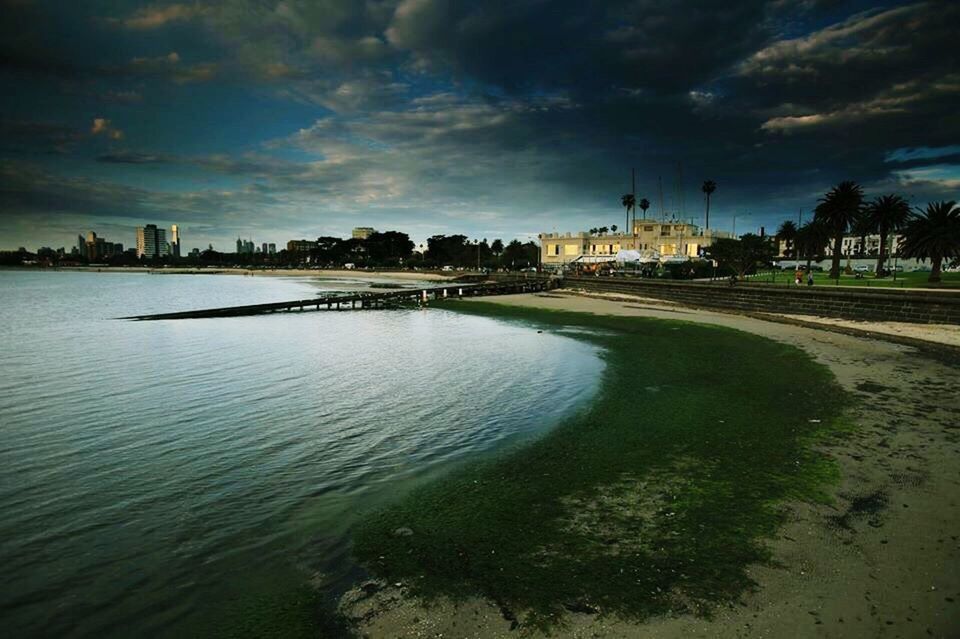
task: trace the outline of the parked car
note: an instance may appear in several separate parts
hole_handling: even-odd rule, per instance
[[[866,265],[855,265],[852,270],[855,272],[862,273],[866,273],[871,271],[871,270],[870,266]]]

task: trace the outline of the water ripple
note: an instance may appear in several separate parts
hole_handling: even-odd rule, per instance
[[[0,597],[0,610],[12,636],[42,635],[80,637],[199,635],[214,611],[231,601],[324,573],[332,585],[350,574],[348,534],[356,517],[434,473],[550,426],[589,397],[602,364],[592,347],[561,336],[537,333],[528,328],[440,311],[317,313],[157,323],[117,322],[106,318],[130,314],[299,298],[344,286],[306,279],[0,272],[0,334],[5,362],[0,383],[0,557],[6,582]]]

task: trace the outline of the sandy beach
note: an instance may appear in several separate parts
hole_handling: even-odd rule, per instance
[[[820,443],[820,450],[836,461],[841,475],[830,504],[789,503],[787,523],[768,542],[774,561],[749,569],[757,588],[745,594],[737,604],[715,611],[711,620],[690,615],[658,617],[639,624],[594,611],[570,611],[563,627],[555,629],[551,636],[572,637],[927,637],[960,636],[960,438],[960,392],[960,363],[951,356],[932,358],[907,345],[756,318],[683,308],[642,299],[604,299],[560,293],[507,296],[485,300],[501,304],[629,317],[653,317],[725,326],[799,347],[830,369],[843,388],[861,400],[846,414],[853,430]],[[441,601],[428,605],[407,596],[403,584],[368,584],[345,595],[340,611],[368,637],[506,637],[518,634],[494,602],[478,600],[458,605]],[[956,333],[925,326],[926,337],[953,344]],[[905,326],[870,327],[875,333],[911,330]]]

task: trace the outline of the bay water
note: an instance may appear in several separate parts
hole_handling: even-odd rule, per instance
[[[329,290],[365,290],[370,282],[313,278],[0,270],[0,612],[5,637],[178,637],[202,634],[235,606],[305,582],[333,593],[361,574],[350,558],[350,529],[362,515],[463,462],[489,455],[547,430],[592,397],[603,365],[596,348],[561,334],[539,333],[532,327],[438,309],[290,313],[251,317],[141,322],[114,319],[128,315],[307,298]]]

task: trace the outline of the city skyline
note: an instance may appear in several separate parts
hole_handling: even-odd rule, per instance
[[[948,2],[766,2],[667,4],[643,0],[591,6],[562,2],[488,7],[423,0],[327,3],[322,10],[307,2],[156,3],[126,2],[70,6],[38,0],[4,3],[3,105],[0,109],[0,220],[9,245],[68,245],[78,228],[95,227],[108,237],[126,236],[145,220],[182,227],[191,247],[229,246],[236,236],[266,238],[280,244],[293,237],[346,236],[357,226],[405,229],[418,244],[433,234],[532,239],[540,232],[581,230],[621,220],[620,194],[630,190],[630,169],[637,168],[637,194],[652,201],[651,215],[660,215],[660,183],[665,208],[703,225],[702,180],[715,180],[710,227],[731,231],[733,222],[770,228],[804,210],[808,216],[818,197],[839,180],[855,179],[872,195],[897,191],[919,207],[932,200],[955,199],[960,180],[960,125],[955,114],[960,92],[954,37],[960,9]]]

